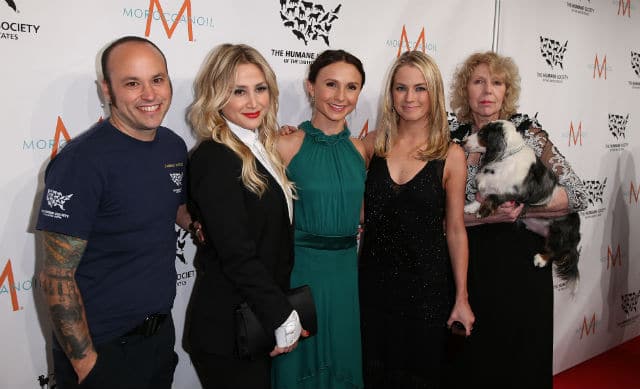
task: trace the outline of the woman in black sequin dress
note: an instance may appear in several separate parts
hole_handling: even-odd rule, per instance
[[[459,320],[470,330],[475,319],[467,300],[466,280],[467,266],[467,240],[463,220],[464,190],[466,175],[466,164],[462,148],[449,142],[441,74],[433,60],[421,52],[405,52],[394,64],[387,81],[383,107],[383,127],[365,139],[372,156],[367,177],[365,193],[365,220],[360,262],[360,290],[365,388],[440,388],[448,325]]]

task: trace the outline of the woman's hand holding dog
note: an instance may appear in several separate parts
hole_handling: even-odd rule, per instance
[[[475,213],[471,214],[464,214],[465,225],[470,226],[487,223],[492,223],[515,222],[520,216],[524,209],[524,204],[519,204],[514,201],[508,201],[501,204],[497,207],[492,215],[480,219]],[[476,196],[476,200],[481,203],[483,199],[478,193]]]
[[[518,204],[514,201],[509,201],[499,205],[494,214],[490,216],[483,219],[486,223],[510,222],[514,222],[518,219],[524,208],[524,204]]]

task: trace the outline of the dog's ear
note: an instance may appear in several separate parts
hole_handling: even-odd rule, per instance
[[[507,145],[503,129],[503,124],[500,122],[492,122],[481,128],[479,135],[482,139],[482,142],[486,149],[483,159],[484,163],[488,163],[494,161],[502,156]]]

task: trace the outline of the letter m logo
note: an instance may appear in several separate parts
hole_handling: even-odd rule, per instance
[[[59,150],[60,137],[62,133],[62,135],[67,143],[71,138],[60,116],[58,116],[52,149],[51,158],[52,160],[56,156]]]
[[[407,46],[406,47],[406,51],[412,51],[410,47],[409,41],[406,30],[406,26],[403,25],[402,31],[398,47],[397,58],[401,55],[403,51],[403,47]],[[423,27],[414,46],[413,51],[418,50],[418,47],[421,43],[422,52],[426,53],[426,48],[425,31],[424,27]]]
[[[186,23],[188,31],[188,40],[193,42],[192,19],[192,12],[190,0],[184,0],[182,6],[176,15],[175,19],[170,27],[159,0],[150,0],[145,33],[145,37],[149,37],[153,18],[154,8],[156,8],[165,31],[169,39],[171,38],[175,30],[182,18],[186,9],[187,14]]]
[[[583,322],[581,329],[580,335],[580,339],[582,339],[584,335],[588,336],[596,331],[596,323],[595,312],[592,316],[592,317],[588,324],[586,316],[584,317]]]
[[[607,248],[607,270],[611,267],[620,266],[622,265],[622,259],[620,245],[618,244],[616,249],[614,253],[609,245]]]
[[[633,200],[637,206],[638,203],[638,199],[640,192],[640,191],[636,190],[636,189],[633,182],[630,182],[629,202],[631,205]],[[640,187],[638,188],[639,190],[640,188]]]
[[[368,131],[368,119],[363,126],[358,136],[358,139],[363,139],[366,135],[367,137]]]
[[[18,301],[15,285],[14,275],[12,269],[11,260],[9,259],[6,264],[0,276],[0,294],[2,291],[2,287],[5,283],[6,279],[9,292],[11,299],[12,307],[13,311],[19,310],[19,306]]]
[[[621,16],[627,15],[630,19],[630,10],[631,12],[630,0],[619,0],[618,16],[619,15],[623,15]]]
[[[577,134],[572,121],[570,124],[568,146],[571,146],[572,140],[574,146],[578,146],[577,145],[579,141],[580,146],[582,146],[582,125],[581,121],[578,123]]]
[[[593,73],[593,77],[595,80],[596,76],[596,70],[598,74],[598,78],[602,78],[602,74],[604,73],[604,77],[605,81],[607,79],[606,66],[606,54],[603,58],[601,67],[599,61],[598,56],[596,53],[594,64]]]

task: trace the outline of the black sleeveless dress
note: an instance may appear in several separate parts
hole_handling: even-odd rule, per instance
[[[360,257],[360,292],[365,388],[440,388],[447,333],[446,322],[453,306],[454,288],[443,223],[445,212],[445,193],[442,183],[444,160],[429,161],[410,181],[402,185],[396,184],[390,176],[385,158],[374,156],[370,163],[365,190],[365,225]]]

